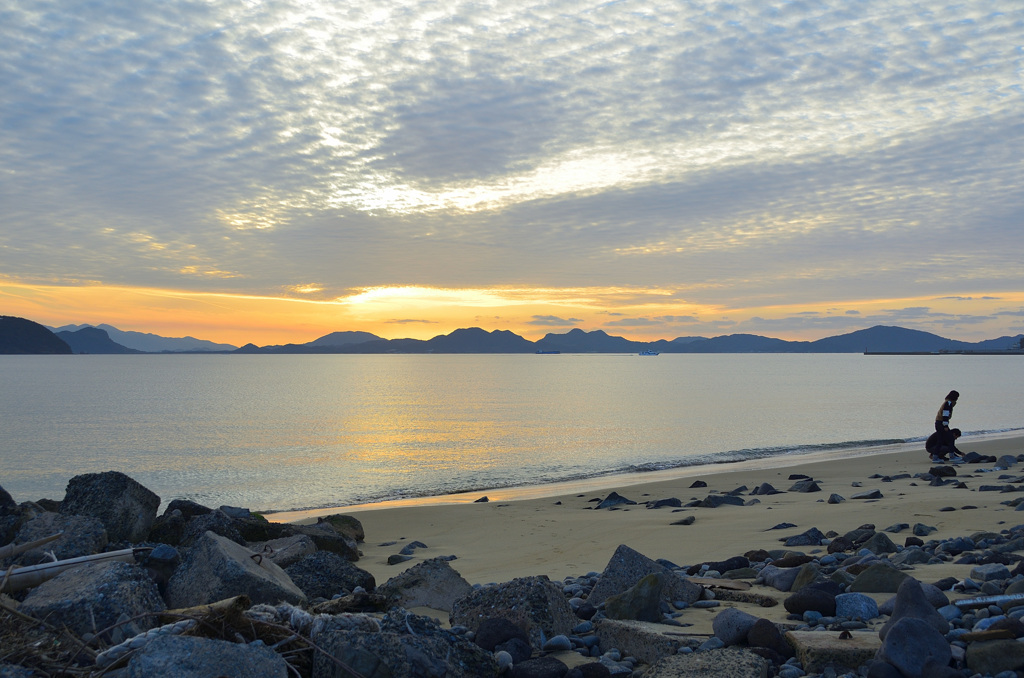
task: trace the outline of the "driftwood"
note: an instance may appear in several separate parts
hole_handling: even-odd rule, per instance
[[[64,534],[60,532],[35,541],[17,545],[11,543],[0,548],[0,559],[3,559],[15,556],[37,547],[44,545],[57,539]]]
[[[987,607],[990,605],[997,605],[1005,607],[1007,603],[1019,603],[1024,604],[1024,593],[1018,593],[1014,594],[1008,594],[985,596],[967,599],[958,600],[954,603],[957,607],[970,609]]]
[[[14,592],[33,587],[43,583],[70,569],[88,563],[117,561],[135,563],[135,548],[85,556],[24,567],[12,567],[5,571],[0,571],[0,592]]]

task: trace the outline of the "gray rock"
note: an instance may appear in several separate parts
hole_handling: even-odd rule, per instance
[[[318,634],[313,640],[331,656],[325,656],[319,652],[314,655],[313,675],[318,677],[347,676],[346,672],[340,672],[332,657],[367,678],[396,678],[402,676],[443,676],[447,678],[477,678],[497,675],[498,667],[492,654],[457,636],[451,635],[410,635],[391,632],[369,633],[333,630]]]
[[[509,678],[562,678],[566,675],[568,668],[565,664],[554,657],[550,656],[544,656],[527,660],[514,665]]]
[[[680,577],[663,565],[624,545],[620,545],[612,556],[588,598],[588,602],[596,606],[610,596],[621,593],[632,587],[642,578],[650,574],[663,573],[667,575],[666,595],[673,601],[681,601],[691,604],[700,599],[703,588]]]
[[[850,592],[876,593],[881,592],[896,592],[904,580],[908,579],[908,575],[887,564],[877,563],[870,566],[856,577],[850,585]]]
[[[784,543],[785,547],[802,546],[819,546],[826,537],[822,532],[815,527],[813,527],[803,533],[787,538]]]
[[[851,496],[852,499],[880,499],[884,497],[880,490],[876,489],[858,493]]]
[[[908,565],[923,564],[927,563],[931,560],[932,556],[919,547],[909,547],[894,555],[890,558],[890,562],[897,565]]]
[[[908,576],[901,584],[898,589],[891,617],[879,631],[879,636],[884,642],[893,626],[901,620],[907,618],[917,619],[929,625],[939,634],[943,636],[949,631],[949,622],[940,614],[929,600],[924,591],[920,582]]]
[[[236,522],[219,510],[215,510],[208,513],[195,515],[188,519],[182,531],[180,546],[192,546],[204,537],[205,533],[210,532],[224,537],[239,545],[247,547],[247,541],[238,529]]]
[[[283,569],[316,552],[317,547],[309,536],[299,534],[261,542],[246,543],[246,547],[256,553],[260,553]]]
[[[923,537],[933,532],[938,531],[936,527],[924,525],[923,523],[916,523],[912,529],[914,535],[919,537]]]
[[[336,553],[353,562],[357,562],[360,557],[358,545],[355,539],[344,532],[340,532],[332,523],[325,520],[314,525],[307,525],[289,524],[288,529],[294,534],[301,534],[310,537],[319,550]]]
[[[168,583],[167,600],[172,607],[179,608],[205,604],[242,594],[247,595],[253,603],[265,603],[274,604],[283,601],[295,604],[305,603],[307,598],[282,569],[267,559],[255,558],[252,552],[229,539],[208,531],[183,557],[183,561]]]
[[[657,622],[663,619],[661,611],[661,602],[665,595],[669,573],[654,573],[644,577],[633,586],[621,593],[610,596],[605,600],[605,614],[609,619]]]
[[[472,593],[473,588],[447,561],[440,558],[434,558],[419,563],[390,579],[377,589],[377,593],[384,595],[394,604],[405,608],[422,606],[452,612],[455,601]]]
[[[836,493],[832,493],[828,498],[827,503],[830,504],[838,504],[844,502],[845,498],[840,495]]]
[[[793,656],[793,647],[786,640],[778,626],[767,619],[758,619],[750,629],[746,639],[749,646],[766,648],[771,650],[780,656],[786,658]]]
[[[974,672],[986,675],[995,675],[1008,670],[1016,670],[1024,665],[1024,643],[1011,639],[972,642],[968,646],[966,656],[967,667]]]
[[[819,612],[824,616],[832,616],[836,614],[836,596],[822,589],[811,587],[804,587],[785,599],[784,606],[788,612],[801,615],[809,611]]]
[[[568,637],[562,633],[551,638],[543,645],[542,650],[546,652],[553,652],[568,651],[572,649],[572,643]]]
[[[952,657],[949,643],[942,634],[926,621],[912,617],[903,617],[890,626],[878,654],[878,658],[897,668],[905,678],[929,678],[935,674],[935,670],[947,666]]]
[[[15,543],[25,543],[63,532],[58,539],[24,553],[14,562],[19,565],[26,566],[49,561],[48,553],[52,553],[60,560],[88,555],[101,552],[108,543],[108,535],[101,521],[96,517],[73,515],[66,515],[50,512],[44,512],[25,522],[19,530],[15,539]]]
[[[131,656],[127,669],[128,678],[209,678],[216,676],[226,678],[286,678],[288,674],[288,665],[282,657],[268,647],[259,643],[244,644],[198,637],[159,635]]]
[[[804,493],[817,492],[821,491],[820,486],[813,480],[808,479],[796,482],[793,486],[792,485],[788,491]]]
[[[1008,568],[1004,565],[999,563],[992,563],[977,566],[971,569],[969,577],[974,580],[984,582],[998,580],[1009,579],[1011,575]]]
[[[602,501],[597,505],[596,509],[605,509],[627,505],[636,505],[636,502],[628,499],[621,495],[613,491]]]
[[[843,617],[854,620],[868,621],[879,616],[879,610],[876,601],[872,598],[866,595],[859,593],[846,593],[835,596],[835,612],[836,616]]]
[[[104,639],[115,644],[157,625],[155,617],[144,615],[166,609],[155,584],[141,567],[123,562],[100,562],[84,564],[66,571],[54,578],[32,589],[20,606],[19,611],[34,617],[66,626],[79,636],[87,634],[93,635],[126,619],[131,621],[103,634]]]
[[[769,586],[783,592],[787,592],[791,590],[794,582],[799,573],[799,568],[780,568],[770,564],[762,568],[754,582]]]
[[[664,657],[653,664],[643,674],[644,678],[707,678],[711,676],[727,676],[731,678],[763,678],[768,675],[771,665],[769,661],[748,651],[732,648],[723,648],[710,651]]]
[[[1009,469],[1016,465],[1017,461],[1016,457],[1012,455],[1003,455],[998,458],[996,465],[1005,469]]]
[[[320,597],[329,599],[335,595],[350,593],[359,586],[370,593],[376,586],[374,575],[361,569],[338,554],[325,551],[318,551],[283,569],[294,584],[310,599]]]
[[[504,617],[517,626],[527,631],[532,646],[540,650],[545,639],[560,634],[571,634],[571,630],[578,620],[572,612],[560,588],[544,576],[533,576],[475,590],[454,603],[450,619],[451,624],[464,626],[475,632],[484,620],[499,616]]]
[[[898,551],[897,547],[887,535],[883,532],[875,532],[871,537],[862,544],[862,548],[865,548],[877,555],[895,553]]]
[[[75,476],[69,481],[59,512],[65,515],[83,515],[98,518],[103,524],[111,541],[137,543],[145,540],[155,520],[161,498],[134,480],[121,472],[110,471],[102,473],[92,473]]]
[[[746,642],[750,631],[759,618],[736,608],[727,608],[715,616],[712,622],[712,628],[714,635],[723,641],[726,646],[731,646]]]

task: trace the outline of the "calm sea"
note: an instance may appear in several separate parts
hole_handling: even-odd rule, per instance
[[[972,434],[1024,427],[1020,384],[1024,382],[1024,356],[898,356],[751,354],[711,355],[529,355],[281,355],[0,356],[0,484],[18,501],[62,497],[68,480],[80,473],[121,470],[150,488],[164,499],[187,498],[212,506],[226,504],[260,510],[294,510],[573,480],[596,476],[921,439],[930,434],[935,412],[947,391],[956,387],[962,394],[952,423]]]

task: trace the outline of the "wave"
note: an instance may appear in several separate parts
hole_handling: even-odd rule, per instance
[[[576,469],[565,472],[554,472],[539,476],[531,476],[529,483],[525,483],[521,476],[507,480],[491,479],[482,482],[431,488],[422,490],[394,490],[387,494],[352,497],[345,503],[284,509],[284,511],[308,511],[347,506],[363,505],[510,489],[528,484],[532,486],[574,482],[621,475],[686,469],[755,460],[862,449],[865,455],[877,453],[879,448],[896,445],[925,442],[927,435],[904,438],[866,439],[830,443],[748,448],[692,456],[669,460],[655,461],[589,470]],[[1024,427],[989,429],[964,432],[961,439],[1024,431]],[[269,510],[261,513],[270,514],[279,511]]]

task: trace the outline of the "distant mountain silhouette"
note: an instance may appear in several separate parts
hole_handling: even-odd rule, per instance
[[[644,342],[636,342],[620,337],[612,336],[601,330],[596,330],[589,332],[576,328],[564,334],[556,334],[550,333],[535,343],[535,350],[555,351],[579,353],[590,352],[636,352],[648,348],[648,344]]]
[[[91,326],[106,331],[111,340],[125,347],[139,351],[156,353],[165,352],[212,352],[233,351],[236,347],[230,344],[217,343],[188,336],[179,338],[165,337],[155,334],[121,330],[108,324],[91,325],[87,324],[61,326],[52,330],[56,332],[67,331],[74,332]]]
[[[134,349],[128,348],[111,340],[107,331],[93,327],[85,327],[76,331],[60,331],[55,334],[65,341],[76,354],[135,354],[143,352]]]
[[[11,316],[0,316],[0,354],[72,354],[72,349],[67,343],[41,324],[23,318]]]
[[[367,332],[357,331],[341,331],[330,333],[304,345],[314,347],[339,346],[362,343],[368,341],[381,340],[381,337]]]

